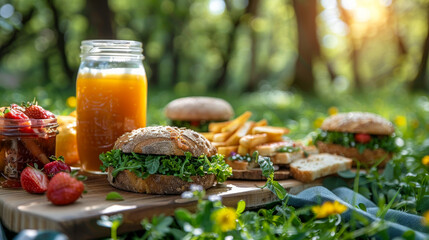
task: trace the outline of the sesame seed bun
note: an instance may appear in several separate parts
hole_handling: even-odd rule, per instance
[[[174,100],[167,105],[165,109],[165,113],[168,118],[172,120],[191,121],[199,121],[203,120],[208,121],[219,121],[228,120],[234,115],[234,111],[229,103],[222,99],[210,97],[186,97]]]
[[[384,118],[376,114],[364,112],[351,112],[347,113],[342,113],[331,116],[324,120],[321,126],[321,129],[327,131],[339,132],[360,133],[370,134],[377,135],[390,135],[394,132],[394,128],[392,123]]]
[[[198,157],[204,154],[209,157],[217,153],[216,148],[202,135],[192,130],[188,129],[166,126],[156,126],[152,127],[149,127],[137,129],[127,133],[118,138],[114,145],[114,149],[119,149],[126,153],[134,152],[134,153],[154,155],[172,155],[183,156],[185,152],[190,152],[193,157]]]

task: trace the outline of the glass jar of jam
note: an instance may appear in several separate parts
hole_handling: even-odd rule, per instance
[[[138,128],[145,127],[146,123],[147,79],[143,65],[142,44],[135,41],[113,40],[88,40],[81,43],[81,62],[77,78],[77,140],[78,152],[82,170],[95,173],[100,173],[100,165],[99,154],[111,150],[116,139],[124,133]]]
[[[12,119],[0,118],[0,181],[2,187],[20,187],[19,181],[21,172],[29,165],[33,166],[37,165],[40,170],[45,164],[50,162],[49,157],[55,156],[56,139],[58,123],[56,118],[46,119],[32,119],[28,120],[18,119]]]

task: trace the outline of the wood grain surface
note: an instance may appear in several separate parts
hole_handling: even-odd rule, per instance
[[[262,175],[262,171],[259,167],[258,169],[238,170],[234,170],[233,168],[233,175],[228,179],[241,180],[267,180],[265,179],[267,178]],[[274,172],[274,179],[277,180],[285,180],[290,178],[290,174],[289,170],[283,169],[281,169]]]
[[[143,229],[139,223],[142,219],[161,214],[172,215],[177,208],[184,208],[194,211],[197,201],[190,199],[183,199],[179,196],[150,195],[127,192],[116,189],[109,185],[105,175],[92,175],[84,174],[89,177],[85,182],[87,193],[75,203],[67,206],[55,206],[48,201],[45,195],[30,194],[20,189],[0,189],[0,216],[5,227],[15,232],[27,229],[46,229],[59,231],[65,233],[71,239],[91,239],[110,236],[110,230],[96,225],[101,215],[113,215],[121,213],[123,217],[123,225],[117,230],[121,233]],[[245,200],[247,208],[254,208],[275,201],[275,197],[268,189],[261,189],[256,186],[264,186],[265,181],[227,181],[208,190],[206,195],[219,194],[222,198],[223,203],[228,206],[235,207],[238,201]],[[304,184],[296,180],[290,179],[279,181],[290,193],[295,194],[311,186],[320,185],[320,181],[310,184]],[[117,191],[124,197],[125,201],[105,201],[106,196],[109,191]]]

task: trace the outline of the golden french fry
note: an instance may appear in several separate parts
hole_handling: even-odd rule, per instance
[[[250,122],[246,122],[235,132],[226,140],[226,143],[231,146],[236,145],[240,144],[239,143],[240,138],[243,137],[249,133],[254,123],[253,121],[248,121]]]
[[[215,133],[213,136],[213,140],[211,141],[216,142],[224,142],[234,133],[230,132],[224,132],[222,133]]]
[[[232,152],[237,152],[238,148],[238,146],[228,146],[224,147],[218,147],[218,153],[224,155],[226,157],[230,156]]]
[[[254,124],[254,127],[265,126],[269,125],[268,124],[267,120],[265,119],[263,119],[259,121]]]
[[[231,121],[227,121],[223,122],[215,122],[209,123],[208,130],[209,128],[209,132],[218,133],[220,133],[222,128],[223,128],[228,125]]]
[[[282,137],[285,134],[289,133],[289,129],[281,127],[263,126],[257,126],[259,127],[254,127],[252,130],[252,134],[263,134],[263,133],[267,134],[269,143],[270,142],[278,142],[283,140]]]
[[[212,141],[213,141],[214,133],[212,132],[200,132],[200,134],[204,136],[207,140]]]
[[[247,111],[235,119],[231,121],[228,125],[223,128],[222,128],[221,132],[233,132],[239,128],[242,125],[251,117],[252,113],[249,111]]]
[[[237,152],[239,155],[244,156],[248,153],[249,149],[241,145],[239,145]]]
[[[227,146],[225,142],[212,142],[211,144],[218,149],[220,147],[222,147]]]
[[[241,145],[247,148],[252,148],[258,145],[268,142],[268,138],[267,134],[263,134],[247,135],[241,138],[239,142],[240,144]]]
[[[279,134],[283,135],[289,133],[289,129],[282,127],[264,126],[257,126],[252,129],[252,134],[260,134],[265,133],[269,135],[270,134],[276,135]]]

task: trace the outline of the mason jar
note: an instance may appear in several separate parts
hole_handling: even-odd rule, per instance
[[[46,119],[12,119],[0,118],[0,186],[8,188],[20,187],[20,177],[21,173],[28,165],[42,169],[44,165],[50,162],[49,158],[55,156],[56,144],[56,137],[58,133],[57,126],[58,128],[57,120],[56,118]]]
[[[142,62],[144,58],[142,54],[142,44],[136,41],[116,40],[87,40],[81,42],[81,62],[77,78],[77,146],[82,170],[95,173],[101,173],[100,166],[99,154],[112,150],[114,143],[119,136],[134,129],[145,127],[146,123],[147,88],[147,78]]]

